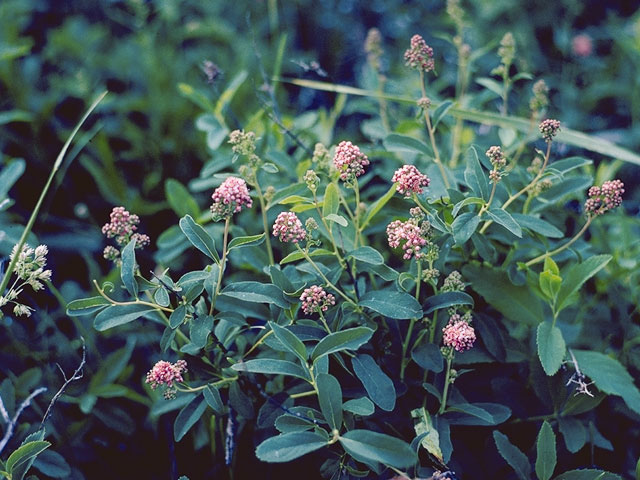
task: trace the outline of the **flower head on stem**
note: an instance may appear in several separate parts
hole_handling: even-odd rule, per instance
[[[455,351],[460,352],[471,349],[476,339],[475,331],[466,318],[456,313],[450,317],[448,324],[443,329],[443,344],[447,347],[453,348]]]
[[[398,170],[397,169],[392,178],[392,182],[398,182],[397,191],[405,196],[405,198],[410,198],[414,194],[421,194],[423,191],[423,187],[428,187],[430,183],[430,180],[427,175],[422,174],[414,165],[405,165]]]
[[[234,176],[230,176],[217,188],[212,195],[213,202],[210,208],[214,221],[217,221],[231,217],[234,213],[239,213],[244,207],[248,208],[252,208],[252,201],[245,180]]]
[[[334,167],[340,172],[340,179],[348,183],[352,183],[365,172],[365,167],[370,164],[368,157],[360,151],[359,147],[353,144],[349,141],[343,141],[337,146],[333,160]]]
[[[319,313],[327,311],[329,307],[335,305],[335,296],[327,292],[320,286],[314,285],[305,289],[300,297],[303,312],[308,315],[314,313]]]
[[[623,182],[617,179],[604,182],[601,187],[593,186],[588,191],[588,198],[584,205],[585,212],[589,215],[601,215],[621,205],[622,203],[622,195],[625,191]]]
[[[546,119],[539,124],[539,130],[543,138],[547,143],[552,143],[553,139],[557,134],[560,130],[561,125],[559,121],[554,119]]]
[[[153,390],[159,387],[163,386],[165,389],[163,396],[167,399],[174,399],[177,391],[175,383],[184,381],[181,375],[187,371],[187,364],[185,360],[179,360],[175,363],[171,363],[167,361],[162,360],[157,362],[151,370],[146,374],[146,383],[148,383]]]
[[[276,219],[273,226],[273,236],[278,237],[280,241],[286,243],[288,242],[297,243],[306,239],[307,237],[307,233],[301,222],[294,212],[281,212]]]
[[[404,55],[405,65],[410,68],[425,72],[433,71],[435,67],[433,57],[434,53],[432,48],[428,46],[422,36],[416,34],[411,39],[410,44],[410,48],[405,51]]]

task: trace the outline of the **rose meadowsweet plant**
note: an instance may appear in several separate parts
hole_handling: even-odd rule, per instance
[[[229,144],[215,153],[229,158],[205,215],[185,215],[158,239],[158,263],[151,278],[142,276],[132,235],[118,256],[123,298],[97,283],[98,296],[69,303],[68,315],[95,315],[94,326],[99,332],[131,324],[156,329],[159,340],[154,357],[179,357],[175,363],[159,360],[145,378],[152,390],[162,386],[175,409],[174,440],[179,441],[192,431],[208,439],[219,461],[240,469],[245,457],[278,464],[302,458],[328,478],[456,478],[475,478],[477,472],[465,457],[470,448],[482,449],[497,470],[476,478],[530,478],[534,468],[537,478],[609,478],[601,468],[575,469],[592,466],[572,453],[610,445],[600,431],[608,408],[632,420],[640,414],[640,392],[609,340],[590,341],[584,327],[592,307],[585,292],[597,289],[597,274],[612,265],[612,255],[593,248],[586,233],[605,216],[619,216],[625,187],[620,179],[593,186],[589,158],[563,157],[557,143],[574,137],[558,120],[538,118],[547,107],[545,89],[537,82],[530,119],[507,117],[508,94],[518,78],[510,77],[516,49],[514,37],[506,34],[500,45],[502,114],[474,115],[429,89],[426,74],[435,71],[436,52],[417,34],[403,57],[408,67],[420,74],[411,107],[419,102],[419,119],[373,144],[343,140],[332,148],[275,122],[287,135],[276,134],[271,121],[253,119],[252,130],[230,132]],[[475,139],[479,146],[463,144],[455,114],[519,127]],[[379,65],[380,37],[367,39],[371,66]],[[565,208],[566,199],[584,198],[588,197],[579,212]],[[138,218],[118,209],[120,222],[132,229]],[[122,235],[112,219],[106,234]],[[182,265],[197,263],[202,268],[185,272]],[[167,401],[149,390],[155,404]],[[207,164],[202,172],[221,171]],[[463,152],[461,165],[453,152]],[[251,438],[237,442],[243,431]],[[388,116],[389,126],[401,121]]]

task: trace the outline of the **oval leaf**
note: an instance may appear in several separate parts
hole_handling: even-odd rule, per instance
[[[121,277],[123,284],[131,296],[137,299],[138,293],[138,286],[134,277],[136,269],[135,248],[136,240],[134,237],[123,249],[121,255],[122,264],[121,267]]]
[[[102,309],[111,304],[108,300],[101,296],[87,298],[74,300],[68,303],[66,313],[70,316],[78,316],[91,314]]]
[[[206,409],[207,405],[203,396],[202,395],[198,395],[191,400],[188,404],[184,406],[178,414],[174,422],[174,441],[179,442],[189,430],[200,418]]]
[[[221,295],[232,297],[246,302],[259,303],[274,304],[282,308],[288,308],[289,304],[285,299],[282,290],[275,285],[262,283],[253,281],[245,281],[243,282],[235,282],[228,285],[221,291]]]
[[[428,298],[424,305],[424,315],[427,315],[438,309],[448,308],[457,305],[470,305],[472,308],[474,304],[473,298],[469,295],[463,292],[445,292]]]
[[[548,376],[554,375],[559,369],[564,359],[566,352],[566,347],[564,339],[559,328],[553,325],[548,320],[539,324],[537,331],[536,339],[539,357],[545,372]]]
[[[361,262],[373,265],[381,265],[385,262],[382,254],[375,249],[368,246],[364,246],[352,251],[348,253],[347,258],[353,258]]]
[[[520,226],[509,213],[502,209],[498,208],[487,211],[488,216],[495,222],[501,225],[511,232],[511,233],[520,238],[522,237],[522,230]]]
[[[312,432],[291,432],[272,437],[261,443],[256,449],[256,454],[257,458],[265,462],[278,463],[288,462],[309,453],[319,449],[327,445],[327,440],[319,434]]]
[[[362,383],[370,399],[383,410],[390,411],[394,410],[396,399],[396,392],[392,381],[381,369],[373,358],[369,355],[363,354],[352,359],[352,365],[355,373]]]
[[[465,243],[474,233],[480,222],[480,218],[476,213],[468,212],[456,217],[451,226],[456,244],[461,245]]]
[[[342,390],[340,384],[336,378],[329,374],[319,373],[316,378],[316,384],[320,408],[325,419],[332,430],[340,430],[343,416],[342,409]]]
[[[494,440],[499,453],[505,460],[515,471],[520,480],[530,480],[531,468],[528,458],[520,449],[513,445],[505,435],[496,430],[493,433]]]
[[[148,313],[153,312],[155,309],[146,305],[132,304],[130,305],[112,305],[103,310],[95,317],[94,324],[94,328],[99,331],[104,331],[133,321]]]
[[[360,305],[368,308],[387,317],[395,319],[402,319],[421,318],[423,314],[421,306],[414,297],[404,292],[389,290],[377,290],[368,292],[360,298]]]
[[[284,360],[270,359],[263,358],[259,359],[255,359],[237,363],[232,366],[234,370],[242,372],[260,373],[267,374],[279,374],[297,377],[305,380],[309,380],[309,377],[305,371],[298,365],[292,362]]]
[[[372,462],[377,462],[397,468],[407,468],[414,465],[417,459],[416,453],[411,448],[409,444],[397,438],[381,433],[365,430],[356,429],[348,432],[339,438],[339,440],[346,452],[356,459],[365,463]]]
[[[228,247],[228,251],[231,251],[233,249],[242,247],[255,246],[262,244],[264,241],[265,234],[263,233],[259,235],[248,236],[244,236],[233,238],[229,243]]]
[[[372,329],[365,327],[356,327],[336,332],[328,335],[319,342],[314,349],[311,356],[314,363],[321,357],[340,351],[347,350],[356,350],[370,339],[374,332]]]
[[[210,258],[218,263],[221,261],[215,248],[215,243],[213,239],[206,231],[203,227],[196,223],[190,215],[186,215],[180,219],[179,224],[180,228],[189,241],[199,250]]]
[[[556,443],[556,438],[552,428],[547,421],[544,421],[539,432],[536,445],[537,455],[535,466],[536,474],[539,480],[549,480],[553,474],[557,462]]]

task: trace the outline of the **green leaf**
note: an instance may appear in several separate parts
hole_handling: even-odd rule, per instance
[[[207,315],[198,315],[190,321],[190,330],[189,334],[192,345],[197,348],[202,348],[206,345],[208,337],[213,328],[213,316]]]
[[[316,378],[316,384],[320,408],[325,419],[328,423],[332,430],[341,430],[343,416],[342,409],[342,390],[340,384],[336,378],[329,374],[319,373]]]
[[[322,357],[339,351],[348,350],[356,350],[370,339],[374,332],[372,329],[365,327],[355,327],[330,334],[323,338],[316,346],[312,352],[311,357],[314,363]]]
[[[556,171],[563,175],[575,169],[592,164],[592,160],[582,157],[575,156],[564,159],[550,163],[548,169],[550,171]]]
[[[101,296],[92,297],[74,300],[68,303],[66,313],[69,316],[79,316],[91,314],[102,309],[111,304],[108,300]]]
[[[561,286],[562,278],[558,275],[551,272],[551,271],[546,270],[541,272],[539,276],[539,285],[540,289],[552,302],[555,301],[558,292]]]
[[[632,378],[622,364],[617,360],[608,356],[598,352],[578,350],[572,350],[582,372],[592,380],[598,389],[610,395],[614,395],[621,396],[629,408],[640,415],[640,393]]]
[[[453,102],[450,100],[446,100],[441,103],[434,111],[432,117],[432,128],[435,130],[438,124],[451,108],[453,106]]]
[[[424,315],[428,315],[434,311],[445,308],[458,305],[470,305],[472,308],[474,304],[473,298],[469,294],[462,292],[445,292],[428,298],[424,305]]]
[[[296,356],[301,361],[302,365],[306,365],[307,357],[308,357],[306,348],[302,341],[293,333],[289,330],[273,322],[269,322],[269,325],[274,333],[275,337],[280,341],[285,348]]]
[[[553,375],[560,369],[566,353],[566,345],[562,333],[558,327],[554,325],[549,321],[544,321],[538,325],[536,340],[539,357],[545,373],[549,376]]]
[[[464,267],[462,273],[476,292],[483,296],[486,301],[504,315],[514,322],[537,326],[543,318],[542,302],[528,287],[513,285],[503,271],[490,268],[469,265]]]
[[[374,405],[369,398],[365,397],[361,397],[357,399],[353,399],[348,401],[343,404],[343,409],[352,413],[363,416],[368,416],[374,413],[375,409]]]
[[[485,202],[486,201],[479,197],[468,197],[458,203],[457,202],[452,211],[452,214],[454,217],[458,215],[458,213],[464,206],[473,205],[484,205]]]
[[[559,431],[562,433],[567,450],[572,453],[577,453],[585,444],[587,440],[587,431],[582,422],[576,418],[568,417],[558,417],[558,423]]]
[[[323,205],[323,218],[333,214],[337,214],[339,210],[339,194],[337,186],[333,183],[329,183],[325,189]]]
[[[169,325],[171,329],[175,329],[181,325],[184,321],[186,316],[187,310],[187,305],[181,304],[172,312],[169,318]]]
[[[347,258],[353,258],[361,262],[373,265],[381,265],[385,262],[382,254],[375,249],[371,247],[367,246],[363,246],[351,251],[347,254]]]
[[[428,452],[441,462],[444,463],[443,454],[440,445],[440,438],[438,430],[434,427],[430,416],[427,410],[423,406],[422,408],[411,410],[411,416],[415,419],[414,428],[416,435],[423,437],[420,443]]]
[[[432,148],[428,145],[420,140],[409,136],[393,133],[387,136],[383,141],[383,145],[387,151],[404,152],[416,153],[425,155],[433,159],[434,155]]]
[[[123,284],[131,296],[137,299],[138,295],[138,286],[134,277],[137,266],[135,256],[135,245],[136,241],[134,237],[123,249],[121,256],[122,261],[121,272],[121,277]]]
[[[288,255],[280,261],[280,266],[295,261],[303,259],[304,257],[303,253],[299,251],[294,251]],[[320,248],[319,248],[309,252],[309,257],[328,256],[333,256],[335,252]]]
[[[451,405],[446,410],[456,412],[461,412],[479,419],[486,424],[490,425],[494,423],[494,419],[492,415],[488,412],[479,406],[467,403],[459,403]]]
[[[421,367],[426,370],[438,373],[443,370],[443,357],[440,348],[436,345],[432,343],[426,343],[415,348],[411,353],[412,359]]]
[[[243,372],[258,373],[274,375],[280,374],[285,375],[292,376],[306,380],[309,380],[309,376],[302,367],[290,361],[273,359],[260,358],[237,363],[232,366],[232,370]]]
[[[222,290],[220,294],[238,299],[247,302],[273,304],[283,308],[288,308],[289,304],[285,299],[282,290],[275,285],[262,283],[253,281],[245,281],[241,282],[235,282],[228,285]]]
[[[544,421],[539,432],[537,439],[536,448],[537,454],[535,466],[535,471],[539,480],[549,480],[553,474],[557,462],[556,443],[556,438],[552,428],[547,421]]]
[[[456,244],[459,245],[463,245],[472,236],[479,224],[481,219],[476,213],[468,212],[456,217],[451,226]]]
[[[622,480],[622,478],[618,475],[607,472],[602,470],[590,469],[581,469],[579,470],[573,470],[565,472],[554,479],[555,480]]]
[[[279,463],[289,462],[308,453],[315,451],[327,445],[327,440],[322,436],[314,432],[291,432],[269,438],[261,443],[256,449],[256,457],[264,462]]]
[[[9,191],[25,171],[25,162],[22,158],[21,159],[13,160],[4,165],[0,173],[0,200],[4,199],[8,196]]]
[[[492,209],[487,211],[488,216],[495,222],[501,225],[511,232],[511,233],[520,238],[522,237],[522,230],[520,226],[509,213],[504,210],[500,208]]]
[[[335,214],[330,214],[324,217],[325,219],[338,224],[342,226],[343,227],[347,227],[348,225],[348,221],[343,216]]]
[[[512,444],[506,436],[499,431],[495,430],[493,433],[494,440],[499,453],[505,460],[515,471],[520,480],[530,480],[531,468],[529,461],[525,454],[518,448]]]
[[[220,415],[224,414],[225,409],[218,388],[212,385],[207,385],[203,391],[203,396],[207,404],[213,409],[216,414]]]
[[[365,229],[373,218],[386,204],[392,198],[395,193],[398,185],[394,183],[385,194],[373,203],[366,211],[361,222],[360,226],[361,232]]]
[[[47,441],[30,441],[25,443],[15,450],[8,458],[5,465],[5,468],[8,473],[13,474],[14,470],[26,462],[31,461],[39,454],[49,447],[51,443]]]
[[[447,419],[450,424],[455,425],[478,425],[485,426],[496,425],[505,422],[511,415],[511,410],[504,405],[495,403],[479,402],[471,404],[462,403],[460,404],[454,404],[456,408],[463,411],[457,412],[453,410],[447,414]],[[486,415],[490,415],[491,419],[489,422]]]
[[[417,460],[416,454],[407,443],[397,438],[381,433],[359,429],[349,431],[339,438],[339,440],[345,451],[357,460],[365,463],[370,462],[377,462],[400,469],[413,466]]]
[[[571,303],[573,294],[577,292],[586,281],[607,265],[612,258],[612,255],[598,255],[589,258],[581,264],[573,266],[567,273],[563,275],[563,282],[557,297],[556,309],[556,313],[559,312]]]
[[[184,185],[174,179],[168,178],[165,183],[165,195],[169,204],[179,218],[188,215],[197,218],[200,214],[200,210],[196,201]]]
[[[510,214],[516,222],[522,227],[549,238],[560,238],[564,237],[564,233],[548,222],[532,215],[525,215],[517,213]]]
[[[217,263],[221,263],[217,252],[215,248],[215,243],[212,237],[207,233],[203,227],[196,223],[190,215],[186,215],[180,219],[179,224],[180,228],[189,241],[199,250]]]
[[[249,236],[244,236],[233,238],[229,243],[228,248],[228,252],[236,248],[251,246],[256,246],[262,244],[264,241],[265,234],[263,232],[262,234]]]
[[[359,304],[387,317],[395,319],[402,319],[421,318],[423,314],[421,306],[414,297],[404,292],[392,290],[373,290],[364,294],[361,298]]]
[[[503,92],[503,86],[495,80],[491,78],[485,77],[481,77],[476,79],[476,83],[484,87],[498,96],[502,96]]]
[[[383,410],[390,411],[394,409],[396,401],[396,392],[392,381],[382,370],[371,356],[364,354],[352,358],[352,365],[355,373],[362,383],[370,399]]]
[[[94,328],[99,331],[104,331],[133,321],[148,313],[155,311],[155,309],[147,305],[135,304],[128,305],[113,305],[108,307],[96,315],[94,322]]]
[[[199,420],[206,410],[207,404],[203,396],[202,395],[198,395],[181,409],[174,422],[174,441],[179,442],[191,428]]]
[[[489,184],[486,176],[482,168],[478,157],[478,153],[475,147],[471,146],[466,153],[466,168],[464,172],[464,178],[467,185],[474,193],[476,197],[481,197],[486,201],[489,197]]]
[[[71,473],[71,468],[62,456],[56,452],[49,450],[45,450],[34,461],[33,466],[41,472],[51,478],[68,478]]]

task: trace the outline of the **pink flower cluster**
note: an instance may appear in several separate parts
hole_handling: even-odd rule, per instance
[[[428,187],[430,183],[430,179],[419,171],[414,165],[405,165],[398,170],[397,169],[392,178],[392,182],[398,182],[397,191],[408,199],[413,193],[420,194],[423,192],[422,187]]]
[[[404,240],[402,247],[404,251],[403,259],[409,260],[414,254],[417,259],[421,257],[422,253],[420,252],[421,248],[427,244],[427,241],[424,237],[421,228],[412,221],[407,221],[403,222],[399,220],[395,220],[388,225],[386,230],[389,245],[393,248],[398,248]]]
[[[560,129],[560,121],[553,119],[546,119],[539,124],[539,130],[542,136],[547,143],[550,143],[557,134]]]
[[[342,141],[336,148],[336,149],[333,161],[334,165],[339,172],[341,180],[346,181],[353,181],[364,173],[364,167],[368,166],[370,163],[367,156],[360,151],[359,147],[353,144],[349,141]]]
[[[302,302],[302,309],[305,314],[328,311],[329,306],[335,305],[335,297],[331,294],[327,293],[321,286],[314,285],[305,289],[300,297],[300,301]]]
[[[147,235],[136,233],[137,227],[140,221],[139,217],[135,214],[131,214],[121,206],[119,207],[114,207],[110,215],[110,222],[106,224],[102,227],[102,233],[109,238],[115,237],[116,242],[120,247],[128,244],[134,237],[136,241],[136,247],[140,248],[150,243],[150,239]]]
[[[151,371],[147,372],[146,381],[153,390],[161,386],[165,386],[166,388],[164,396],[168,399],[173,398],[176,392],[175,383],[184,381],[182,376],[187,370],[187,364],[185,360],[178,360],[175,364],[162,360],[155,364]]]
[[[434,70],[435,66],[433,58],[433,49],[427,45],[422,36],[416,34],[411,38],[410,47],[404,54],[405,65],[413,69],[416,69],[420,71],[427,72]]]
[[[618,179],[604,182],[601,187],[593,186],[589,189],[588,194],[589,198],[586,201],[584,207],[585,211],[589,214],[596,215],[601,215],[621,205],[622,201],[622,195],[625,191],[623,182]]]
[[[215,220],[225,219],[232,216],[235,213],[239,213],[245,205],[248,209],[252,207],[252,203],[246,183],[243,179],[236,177],[230,176],[216,189],[212,195],[213,204],[211,205],[210,209]]]
[[[471,349],[476,339],[475,331],[474,330],[467,321],[463,320],[461,316],[457,314],[455,314],[450,317],[449,323],[443,328],[443,344],[446,346],[451,347],[456,351],[460,352]]]
[[[306,236],[306,232],[302,224],[294,212],[281,212],[276,219],[273,226],[273,235],[279,238],[280,242],[291,242],[296,243],[305,240]]]

